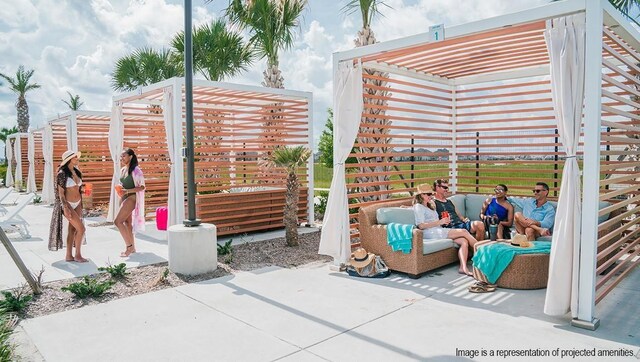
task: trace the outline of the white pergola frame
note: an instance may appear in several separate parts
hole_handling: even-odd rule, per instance
[[[26,185],[23,181],[28,176],[22,174],[22,160],[21,153],[22,147],[20,139],[23,138],[27,138],[28,140],[29,133],[14,133],[6,137],[7,139],[6,144],[8,144],[11,139],[15,139],[14,144],[11,148],[11,156],[16,162],[16,166],[15,171],[8,167],[7,172],[7,178],[10,177],[12,181],[10,185],[6,185],[7,187],[16,185],[19,180],[23,187],[26,187]],[[7,152],[7,158],[9,155]]]
[[[209,87],[244,92],[253,92],[305,99],[308,105],[307,115],[308,125],[308,136],[307,147],[313,151],[313,96],[311,92],[272,88],[211,81],[199,79],[193,79],[193,87]],[[133,91],[115,95],[112,100],[113,104],[112,119],[113,123],[113,112],[122,112],[123,103],[151,104],[152,103],[139,97],[170,87],[173,95],[178,94],[182,95],[182,90],[185,85],[185,78],[172,78],[151,85],[139,88]],[[313,192],[314,186],[314,164],[312,155],[308,162],[308,185],[309,190],[307,200],[309,224],[314,224],[314,196]],[[178,97],[173,96],[173,113],[172,118],[176,129],[182,129],[182,113],[183,103],[182,96]],[[176,148],[173,160],[182,159],[182,131],[175,133],[174,141]],[[173,162],[173,171],[178,175],[177,179],[182,181],[177,184],[184,184],[183,177],[183,162]],[[173,221],[182,224],[185,214],[184,203],[177,203],[176,215],[182,215]],[[169,198],[175,197],[175,190],[169,190]],[[114,160],[114,164],[118,164],[119,169],[119,160]],[[113,210],[110,205],[110,215]]]
[[[446,39],[455,38],[495,30],[502,28],[581,13],[586,13],[586,29],[584,117],[584,161],[582,190],[581,245],[579,277],[578,316],[571,323],[581,327],[596,329],[599,321],[594,317],[595,303],[595,279],[597,244],[599,180],[600,166],[601,88],[602,54],[602,25],[616,27],[616,34],[636,49],[640,49],[640,34],[607,0],[566,0],[523,11],[448,28],[445,31]],[[405,68],[373,62],[363,62],[363,67],[447,85],[453,90],[455,86],[536,76],[549,75],[549,66],[547,65],[475,75],[454,79],[448,79]],[[333,53],[333,67],[335,73],[342,62],[355,62],[364,57],[376,54],[429,43],[429,33],[423,33],[407,37],[341,52]],[[452,122],[454,129],[451,167],[452,171],[451,183],[455,191],[457,170],[456,159],[456,120],[454,115]],[[348,229],[348,210],[344,210],[344,217],[339,216]],[[335,127],[334,144],[339,137],[340,127]],[[453,100],[455,115],[455,92]]]

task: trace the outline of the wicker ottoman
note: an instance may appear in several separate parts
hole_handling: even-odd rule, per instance
[[[515,255],[512,261],[509,265],[503,272],[500,277],[496,282],[497,286],[502,288],[517,289],[537,289],[546,288],[548,278],[549,260],[550,254],[522,254],[520,255]],[[474,267],[473,273],[475,278],[482,281],[488,282],[485,275],[478,269]]]

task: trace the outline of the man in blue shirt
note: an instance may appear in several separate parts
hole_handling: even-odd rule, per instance
[[[538,182],[533,190],[534,196],[534,200],[527,200],[522,203],[523,213],[517,212],[514,217],[514,222],[516,229],[519,234],[525,234],[528,240],[532,241],[541,236],[548,236],[552,233],[555,216],[555,208],[546,200],[549,192],[549,186],[543,182]]]

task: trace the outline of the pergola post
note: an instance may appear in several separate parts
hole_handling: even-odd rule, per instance
[[[603,8],[600,1],[586,1],[586,12],[585,85],[584,112],[584,143],[582,212],[579,269],[577,319],[572,320],[573,326],[594,330],[599,326],[599,319],[594,317],[595,303],[595,274],[596,266],[600,168],[600,156],[602,61]]]
[[[314,200],[314,156],[312,151],[308,161],[308,176],[307,180],[308,188],[307,196],[308,224],[312,226],[315,224],[315,218],[314,211],[315,207]],[[305,97],[308,105],[307,113],[308,125],[308,144],[309,150],[313,150],[313,109],[312,94],[308,93]]]
[[[452,131],[451,138],[452,145],[451,149],[450,170],[450,178],[449,182],[453,193],[457,193],[457,173],[458,175],[457,166],[457,102],[456,95],[457,86],[453,83],[450,88],[452,93],[451,96],[452,105],[451,116]]]

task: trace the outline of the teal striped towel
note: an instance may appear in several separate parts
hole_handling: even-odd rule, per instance
[[[479,247],[473,258],[473,265],[481,271],[486,276],[489,283],[494,284],[498,280],[502,273],[512,261],[515,255],[526,254],[550,254],[551,242],[546,242],[542,241],[538,242],[533,241],[533,247],[525,248],[510,245],[507,243],[500,243]]]
[[[388,243],[392,248],[393,252],[394,251],[402,250],[401,251],[406,254],[410,253],[412,245],[412,230],[415,226],[410,224],[389,223],[387,226],[387,233]]]

